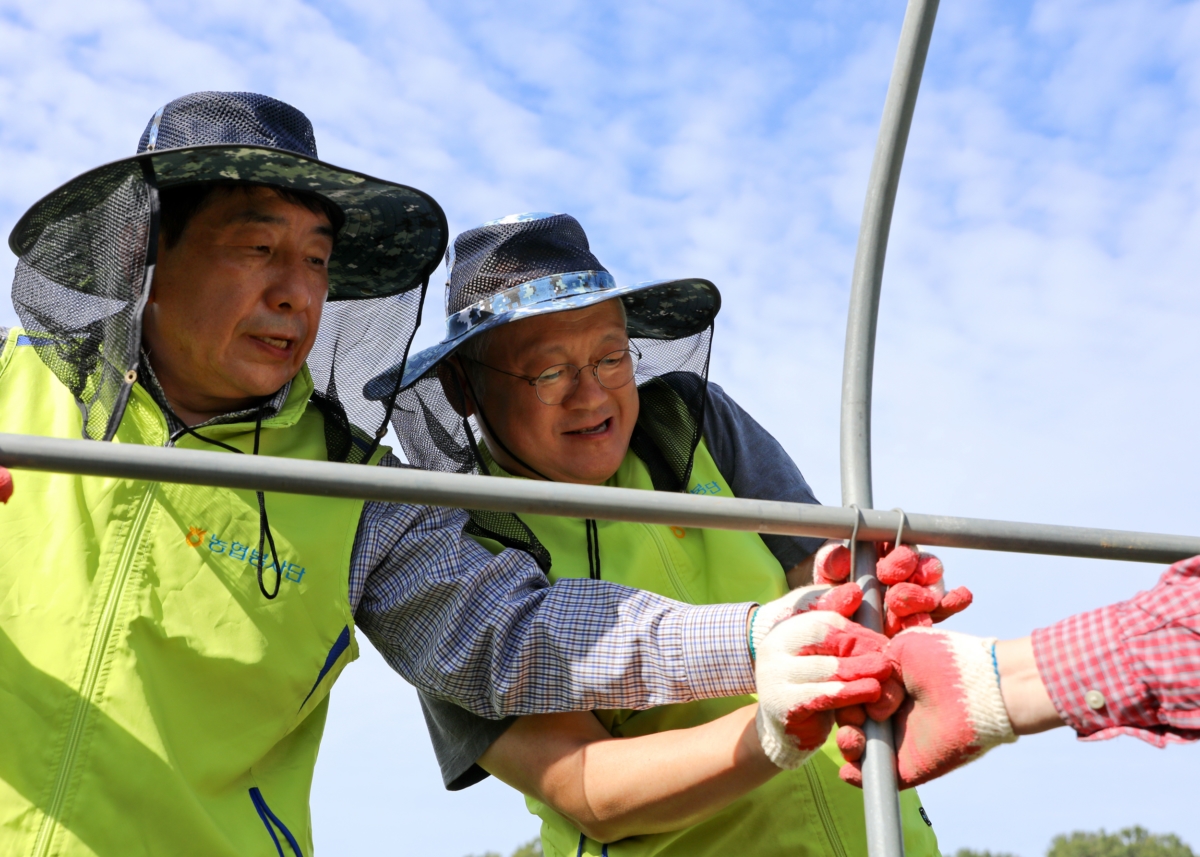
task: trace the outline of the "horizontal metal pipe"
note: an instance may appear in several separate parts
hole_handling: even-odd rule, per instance
[[[849,538],[856,512],[846,508],[507,479],[290,459],[7,434],[0,434],[0,467],[299,494],[591,518],[829,538]],[[924,545],[1160,563],[1167,563],[1200,554],[1200,538],[1193,537],[906,513],[903,540]],[[901,519],[898,512],[863,509],[858,538],[882,541],[894,538]],[[12,502],[20,502],[20,478]]]

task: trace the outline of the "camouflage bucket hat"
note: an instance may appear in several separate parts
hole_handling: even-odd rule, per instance
[[[584,230],[575,218],[567,214],[528,213],[509,215],[460,234],[447,254],[446,333],[441,343],[408,358],[406,366],[395,366],[371,381],[364,391],[367,398],[380,398],[392,392],[402,372],[401,388],[410,386],[471,339],[498,326],[534,316],[583,308],[620,297],[625,307],[630,338],[648,340],[677,340],[693,336],[709,328],[720,308],[720,295],[715,285],[706,279],[688,278],[620,285],[592,253]]]
[[[440,206],[424,192],[319,161],[312,125],[301,111],[275,99],[253,93],[199,92],[179,98],[158,110],[145,128],[135,155],[83,173],[34,204],[13,229],[8,243],[18,258],[12,293],[13,304],[40,358],[73,394],[83,415],[83,437],[107,441],[114,436],[141,367],[142,319],[154,277],[160,220],[160,192],[215,183],[241,183],[318,196],[337,207],[343,216],[328,267],[329,293],[315,343],[306,362],[314,387],[312,401],[324,413],[331,460],[366,461],[386,428],[393,400],[364,400],[362,387],[384,367],[403,363],[416,327],[429,276],[440,262],[449,234]]]
[[[424,284],[441,260],[449,236],[444,212],[433,198],[418,190],[319,161],[311,123],[301,111],[276,99],[249,92],[198,92],[176,99],[158,110],[146,126],[134,156],[90,170],[63,185],[32,206],[18,222],[9,237],[9,245],[16,256],[26,256],[48,229],[77,214],[95,199],[106,197],[132,179],[152,183],[157,190],[208,182],[238,182],[315,193],[338,205],[346,217],[329,264],[330,301],[380,297],[400,293]],[[66,285],[86,291],[95,284],[87,277]]]

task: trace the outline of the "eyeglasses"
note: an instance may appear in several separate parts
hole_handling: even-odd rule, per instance
[[[580,374],[589,368],[599,384],[606,389],[615,390],[627,385],[633,380],[641,355],[635,346],[608,353],[594,363],[580,367],[567,363],[550,366],[535,377],[512,373],[462,355],[463,358],[493,371],[523,380],[535,388],[535,392],[540,402],[551,406],[560,404],[572,395],[578,386]]]

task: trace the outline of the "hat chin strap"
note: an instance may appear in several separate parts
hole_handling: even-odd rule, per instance
[[[532,473],[546,481],[553,481],[520,458],[505,444],[488,420],[470,382],[465,369],[462,374],[477,414],[490,435],[510,458]],[[590,580],[602,580],[598,526],[595,519],[585,519],[585,528]],[[463,424],[470,446],[484,476],[490,475],[477,444],[469,423],[469,416],[463,415]]]
[[[491,438],[495,440],[505,454],[529,472],[546,481],[554,481],[530,465],[517,455],[507,446],[486,417],[481,403],[472,386],[467,372],[463,369],[462,376],[471,400],[474,404],[476,412]],[[490,475],[488,469],[480,451],[469,423],[469,417],[464,414],[463,423],[467,438],[473,453],[481,469],[482,475]]]

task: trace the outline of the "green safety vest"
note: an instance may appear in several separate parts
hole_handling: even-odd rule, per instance
[[[574,825],[550,806],[527,796],[528,809],[542,819],[542,844],[546,857],[575,857],[578,853],[595,857],[724,857],[731,854],[842,857],[867,854],[862,792],[838,779],[841,756],[832,738],[798,770],[783,772],[701,823],[677,831],[631,837],[606,846],[583,837]],[[693,604],[755,601],[763,604],[784,594],[787,588],[784,570],[758,535],[753,533],[597,520],[602,578]],[[647,710],[605,710],[593,712],[612,735],[627,738],[707,723],[755,701],[754,695],[661,706]],[[585,527],[583,519],[533,515],[520,516],[552,556],[551,580],[589,577]],[[899,795],[908,857],[937,857],[937,840],[913,789]],[[702,441],[697,449],[689,484],[691,493],[725,497],[735,496]],[[630,451],[607,485],[653,490],[651,476],[642,461]],[[493,474],[506,474],[493,464]],[[480,539],[494,550],[499,546]]]
[[[258,503],[252,491],[18,471],[13,499],[0,509],[0,719],[6,738],[0,758],[0,854],[45,855],[261,857],[312,855],[309,793],[331,685],[357,652],[348,597],[349,562],[363,502],[267,493],[266,501],[283,579],[274,601],[262,596],[257,581]],[[29,336],[12,329],[0,355],[0,431],[79,439],[82,418],[70,393],[41,362]],[[322,416],[307,404],[314,387],[306,368],[297,376],[280,414],[262,422],[261,454],[312,460],[327,460]],[[135,384],[114,442],[162,446],[170,440],[163,413],[144,389]],[[204,428],[203,434],[250,453],[255,429],[253,422]],[[176,445],[231,455],[186,435]],[[268,555],[263,576],[273,582]]]

